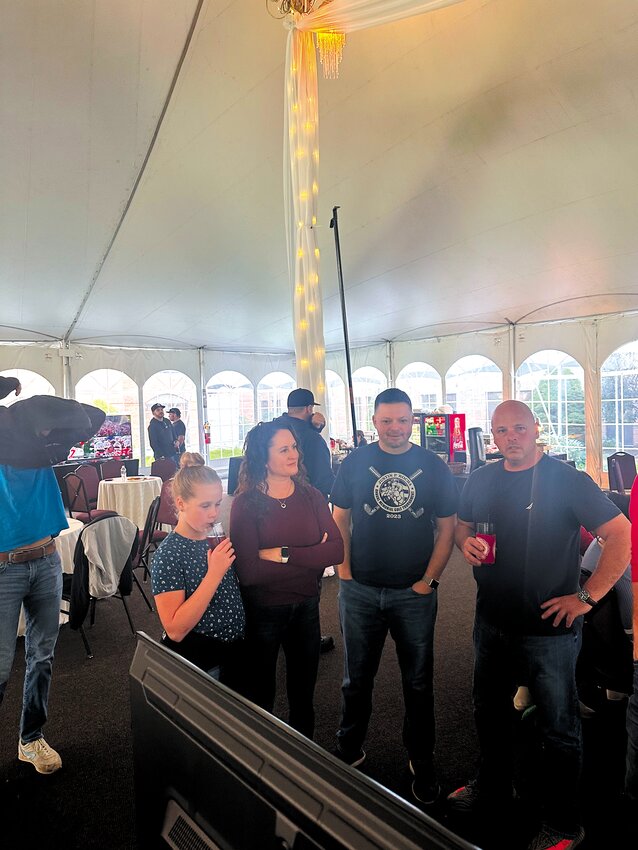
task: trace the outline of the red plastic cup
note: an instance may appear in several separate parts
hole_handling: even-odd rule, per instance
[[[485,555],[482,559],[482,564],[494,564],[496,557],[496,537],[494,524],[486,522],[476,523],[476,538],[483,542],[485,549]]]

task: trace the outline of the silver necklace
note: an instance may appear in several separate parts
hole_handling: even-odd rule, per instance
[[[291,490],[290,492],[283,500],[278,497],[275,497],[279,503],[282,509],[286,509],[287,505],[287,499],[293,494],[294,490],[294,482],[291,481]]]

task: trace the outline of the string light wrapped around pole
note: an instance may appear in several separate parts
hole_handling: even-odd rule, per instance
[[[312,390],[318,402],[323,404],[325,389],[325,351],[323,327],[323,308],[319,271],[319,251],[316,228],[319,185],[318,96],[316,53],[312,33],[299,31],[293,26],[289,32],[286,59],[285,95],[286,101],[284,139],[284,185],[288,265],[292,289],[297,385]]]

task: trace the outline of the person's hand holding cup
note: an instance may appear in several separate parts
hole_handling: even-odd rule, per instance
[[[494,564],[496,559],[496,536],[494,524],[489,522],[478,522],[476,525],[476,531],[475,535],[476,539],[480,541],[484,550],[484,556],[482,557],[477,555],[482,564]]]
[[[235,554],[231,542],[227,537],[221,523],[215,523],[211,528],[207,540],[209,549],[208,556],[208,565],[209,573],[217,574],[220,579],[227,571],[235,559]]]

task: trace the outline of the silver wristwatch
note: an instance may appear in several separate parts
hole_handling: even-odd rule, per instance
[[[585,588],[580,588],[576,595],[581,602],[585,603],[592,607],[596,607],[597,603],[591,596],[589,592]]]
[[[423,580],[425,581],[425,583],[429,585],[432,590],[436,590],[439,586],[440,584],[439,580],[425,576]]]

